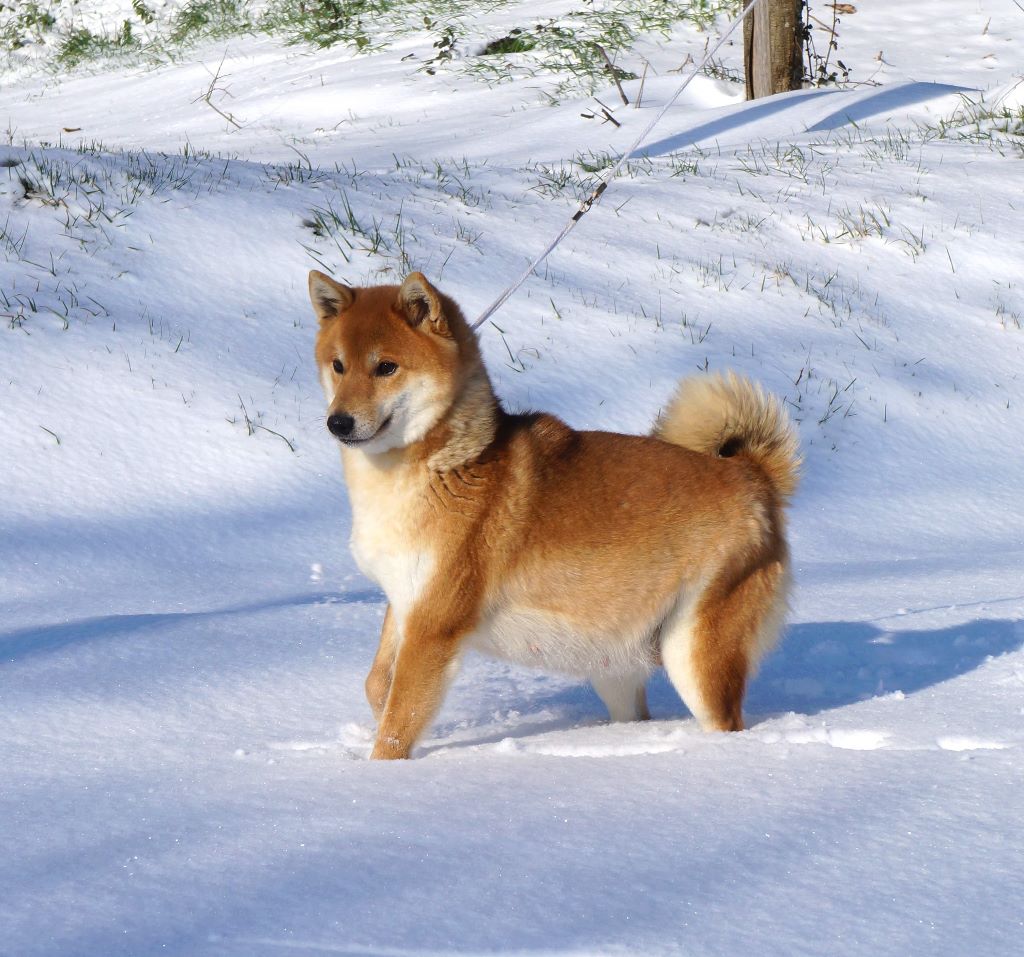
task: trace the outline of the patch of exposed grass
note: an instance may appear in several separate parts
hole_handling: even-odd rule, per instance
[[[199,40],[237,35],[255,30],[254,0],[191,0],[158,11],[144,0],[131,0],[131,15],[120,22],[97,28],[95,24],[85,25],[73,14],[74,4],[53,0],[34,0],[25,4],[14,0],[0,0],[0,54],[11,55],[32,47],[47,47],[53,50],[51,66],[63,70],[73,69],[87,63],[113,58],[122,59],[127,57],[165,62]]]
[[[701,30],[708,29],[719,15],[734,15],[740,8],[739,0],[695,0],[689,4],[667,0],[612,0],[602,3],[592,0],[562,16],[512,30],[506,35],[487,42],[476,55],[461,65],[465,71],[494,84],[519,77],[545,74],[561,76],[551,95],[554,101],[572,92],[592,92],[613,78],[619,81],[637,79],[638,73],[624,65],[640,35],[656,33],[668,38],[673,29],[682,24],[689,24]]]
[[[927,127],[926,131],[937,138],[967,141],[977,143],[988,143],[1002,153],[1005,147],[1015,148],[1024,156],[1024,105],[1008,105],[1002,102],[989,103],[984,100],[977,101],[965,96],[961,105],[948,117],[940,119],[934,126]]]
[[[56,19],[48,4],[44,5],[37,2],[20,2],[20,0],[4,0],[0,5],[0,49],[16,50],[33,43],[40,43],[44,36],[56,26]]]
[[[171,44],[180,46],[202,38],[214,38],[236,35],[251,31],[253,24],[245,0],[190,0],[171,19],[169,38]]]
[[[57,63],[66,68],[73,68],[86,61],[112,57],[139,50],[141,45],[132,28],[130,20],[124,20],[118,30],[111,34],[95,33],[86,28],[75,28],[64,34],[57,53]]]
[[[524,76],[548,78],[553,102],[571,93],[590,92],[610,81],[636,78],[643,61],[630,55],[635,42],[642,35],[656,33],[666,36],[679,24],[687,23],[704,30],[719,16],[735,14],[741,0],[577,0],[569,10],[556,17],[507,29],[501,36],[487,36],[484,15],[512,6],[512,0],[349,0],[189,0],[160,7],[151,0],[132,0],[130,16],[116,24],[83,26],[60,0],[0,0],[0,53],[11,54],[24,47],[45,42],[57,51],[51,62],[59,69],[71,69],[93,61],[130,56],[159,63],[171,60],[199,41],[259,31],[320,49],[344,45],[356,54],[378,51],[401,39],[419,38],[434,49],[412,64],[426,74],[451,69],[494,84]]]
[[[350,46],[359,52],[366,52],[383,43],[380,30],[383,21],[393,15],[397,9],[408,5],[398,0],[275,0],[260,20],[260,27],[267,32],[284,36],[294,43],[307,43],[318,48],[326,48],[341,44]]]
[[[489,42],[479,52],[478,56],[501,56],[528,52],[537,46],[537,39],[534,35],[519,28],[514,28],[508,35]]]

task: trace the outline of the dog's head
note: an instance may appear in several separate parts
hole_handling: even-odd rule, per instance
[[[475,340],[455,304],[432,286],[420,272],[410,274],[400,286],[348,287],[317,271],[309,273],[309,293],[320,324],[315,353],[328,404],[327,428],[344,444],[374,454],[405,447],[423,439],[451,407],[462,381],[467,349],[477,357]]]

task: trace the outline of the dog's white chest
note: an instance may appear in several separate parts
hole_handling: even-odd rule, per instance
[[[352,553],[362,572],[380,586],[385,593],[399,622],[402,623],[430,580],[434,566],[434,559],[430,551],[409,549],[403,546],[401,537],[383,536],[377,529],[360,533],[354,528],[351,543]]]
[[[353,524],[350,544],[352,553],[361,571],[383,589],[398,620],[401,624],[432,578],[435,562],[432,550],[415,546],[411,541],[416,522],[415,506],[416,490],[407,483],[350,484],[350,495],[353,511]]]

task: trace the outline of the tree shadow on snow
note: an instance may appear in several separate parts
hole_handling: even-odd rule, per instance
[[[747,125],[790,110],[813,99],[839,95],[835,90],[817,90],[766,98],[731,111],[726,115],[709,121],[691,129],[662,139],[641,147],[634,152],[633,157],[652,157],[665,155],[689,147],[706,140],[713,140],[727,133]]]
[[[972,88],[932,82],[909,82],[892,87],[885,87],[867,94],[856,95],[852,102],[848,102],[840,109],[807,128],[807,133],[833,130],[846,125],[861,123],[868,119],[932,99],[951,94],[972,92]]]
[[[804,108],[810,101],[823,98],[843,105],[807,127],[806,133],[831,131],[847,125],[853,125],[949,94],[969,92],[970,88],[930,82],[910,82],[867,92],[832,89],[806,90],[764,98],[730,111],[724,115],[693,128],[656,141],[637,150],[634,157],[662,156],[708,140],[713,141],[731,132],[781,113]]]

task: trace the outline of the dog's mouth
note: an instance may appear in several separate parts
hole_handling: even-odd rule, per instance
[[[352,437],[344,437],[339,440],[344,444],[350,446],[358,446],[369,442],[381,435],[387,428],[390,424],[393,416],[389,415],[372,435],[360,438]]]

